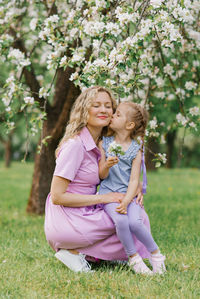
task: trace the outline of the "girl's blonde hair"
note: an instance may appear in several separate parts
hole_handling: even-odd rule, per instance
[[[113,96],[111,92],[111,91],[104,87],[98,86],[95,86],[88,88],[80,94],[74,103],[70,114],[70,118],[64,135],[59,144],[55,152],[56,157],[57,157],[61,147],[63,143],[64,143],[70,138],[72,138],[79,134],[80,132],[87,124],[88,119],[89,115],[89,110],[91,106],[93,101],[97,96],[98,92],[106,92],[109,96],[111,100],[113,111],[115,111],[116,107],[116,101]],[[107,128],[106,128],[102,130],[102,134],[105,134],[105,132]]]
[[[128,106],[127,113],[127,117],[128,121],[131,121],[135,123],[135,125],[130,135],[131,139],[133,139],[140,136],[142,139],[144,145],[144,140],[145,132],[148,122],[148,118],[149,116],[147,111],[144,107],[139,104],[132,102],[124,102],[120,104],[124,104]]]

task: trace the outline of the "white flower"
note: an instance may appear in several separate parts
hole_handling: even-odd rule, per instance
[[[106,26],[106,33],[110,33],[114,35],[114,36],[118,36],[121,32],[121,30],[118,24],[110,22],[111,23],[107,23]]]
[[[167,154],[163,153],[164,154],[158,153],[158,158],[159,158],[161,162],[165,164],[167,161],[166,155]]]
[[[188,90],[192,90],[196,88],[197,87],[197,83],[196,83],[192,81],[188,81],[187,83],[186,81],[185,88]]]
[[[156,8],[160,7],[162,3],[164,0],[152,0],[150,1],[150,5],[151,5],[155,8]]]
[[[25,54],[19,50],[17,49],[11,49],[9,53],[8,58],[11,58],[13,63],[19,66],[19,65],[24,66],[30,65],[31,63],[29,59],[27,58],[25,58]]]
[[[195,106],[189,109],[189,113],[193,116],[195,116],[199,115],[199,107]]]
[[[159,98],[164,99],[165,97],[165,92],[156,92],[154,93],[157,98]]]
[[[55,14],[56,15],[53,15],[46,19],[44,23],[46,27],[51,26],[56,27],[54,26],[58,23],[59,19],[59,16]]]
[[[114,141],[110,143],[108,148],[108,152],[111,154],[113,154],[117,156],[122,155],[124,155],[125,154],[123,150],[122,151],[122,146],[119,144],[118,144]]]
[[[72,73],[69,80],[72,81],[77,79],[79,75],[78,72],[74,72],[76,73]]]
[[[11,49],[9,53],[8,58],[14,58],[18,60],[23,60],[24,58],[24,52],[23,54],[20,50],[16,49]]]
[[[106,1],[104,0],[95,0],[95,3],[97,7],[102,8],[106,8]]]
[[[24,101],[26,104],[31,104],[31,106],[34,102],[34,98],[32,97],[26,97],[25,96]]]
[[[37,28],[36,27],[38,20],[37,18],[34,18],[31,20],[29,25],[31,30],[33,31]]]
[[[167,100],[170,101],[171,101],[175,99],[175,95],[174,94],[170,94],[167,96]]]
[[[94,66],[99,67],[106,67],[108,62],[103,59],[99,59],[101,58],[97,59],[93,62],[93,64]]]
[[[194,122],[190,122],[189,125],[190,127],[195,128],[196,128],[196,124]]]
[[[151,129],[157,129],[155,128],[159,125],[157,125],[157,120],[155,116],[153,119],[154,120],[149,121],[149,125]]]
[[[194,60],[196,61],[193,61],[193,66],[195,67],[199,67],[200,66],[200,62],[198,60]]]
[[[71,29],[71,30],[69,34],[70,37],[74,37],[79,30],[77,29],[79,28],[75,28]]]
[[[7,97],[3,97],[2,100],[2,101],[6,107],[9,106],[9,105],[11,101],[11,99]]]
[[[169,64],[168,64],[163,68],[165,73],[169,75],[172,75],[173,73],[173,67]]]
[[[155,80],[157,85],[159,88],[164,86],[164,81],[161,77],[157,77]]]
[[[178,122],[179,123],[181,123],[184,127],[188,122],[188,118],[187,118],[180,113],[179,112],[176,116],[176,118]]]
[[[66,65],[67,63],[67,57],[65,56],[64,55],[60,61],[60,67],[62,67]]]
[[[43,86],[41,89],[40,87],[39,94],[39,98],[43,98],[41,97],[46,98],[48,95],[49,97],[49,94],[45,88]]]
[[[11,76],[7,78],[6,83],[13,83],[15,80],[14,76],[12,74]]]

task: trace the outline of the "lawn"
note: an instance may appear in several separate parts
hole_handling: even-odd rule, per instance
[[[70,271],[54,257],[54,253],[46,242],[43,228],[44,216],[27,215],[25,210],[29,193],[33,168],[33,164],[13,163],[11,169],[5,169],[2,163],[0,163],[0,283],[0,298],[24,298],[28,299],[41,298],[84,298],[132,298],[136,299],[143,298],[187,298],[200,298],[200,238],[199,234],[200,224],[200,171],[196,169],[179,169],[171,170],[161,169],[157,172],[148,174],[148,193],[145,200],[145,206],[150,218],[153,236],[166,256],[167,273],[163,276],[146,277],[132,273],[127,266],[114,265],[104,262],[93,266],[95,272],[91,274],[77,274]]]

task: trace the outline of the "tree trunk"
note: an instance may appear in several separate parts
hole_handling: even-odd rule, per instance
[[[158,153],[159,151],[159,144],[157,143],[155,138],[151,137],[148,140],[147,148],[146,153],[145,161],[147,169],[150,170],[156,170],[154,161],[151,161],[155,158],[154,153]]]
[[[5,149],[4,159],[5,161],[5,167],[8,168],[9,168],[11,163],[12,149],[12,139],[11,135],[8,135],[8,139],[6,140],[4,145]]]
[[[176,130],[173,131],[169,132],[168,132],[166,136],[167,148],[167,160],[166,167],[168,168],[172,168],[172,157],[174,150],[174,144],[176,136]]]
[[[73,71],[68,69],[64,72],[63,70],[59,70],[57,77],[56,88],[55,86],[54,102],[52,108],[47,110],[47,118],[44,123],[42,135],[44,139],[45,136],[51,136],[51,139],[49,139],[48,146],[43,145],[42,148],[41,153],[36,155],[34,169],[32,185],[27,207],[27,212],[31,213],[42,214],[44,213],[45,204],[46,198],[50,190],[50,186],[55,165],[55,150],[63,134],[70,115],[70,111],[74,101],[80,93],[79,89],[75,87],[71,81],[69,81],[69,77]]]

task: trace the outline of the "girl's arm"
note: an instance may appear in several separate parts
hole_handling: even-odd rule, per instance
[[[122,202],[116,209],[117,212],[124,214],[126,214],[128,205],[133,199],[137,194],[138,190],[139,182],[140,179],[141,165],[142,154],[141,151],[139,151],[136,157],[133,161],[132,166],[130,178],[127,191],[124,198]]]
[[[66,191],[70,181],[64,178],[57,176],[53,176],[52,182],[51,185],[51,197],[53,204],[57,205],[61,205],[69,207],[81,207],[90,205],[94,205],[100,203],[120,202],[124,196],[123,194],[117,193],[110,193],[103,195],[92,195],[74,194],[67,192]]]
[[[99,175],[100,179],[104,179],[108,176],[109,172],[109,169],[114,165],[118,163],[118,158],[116,157],[111,156],[106,160],[105,152],[102,146],[102,141],[100,141],[98,145],[101,153],[101,158],[99,162]]]

